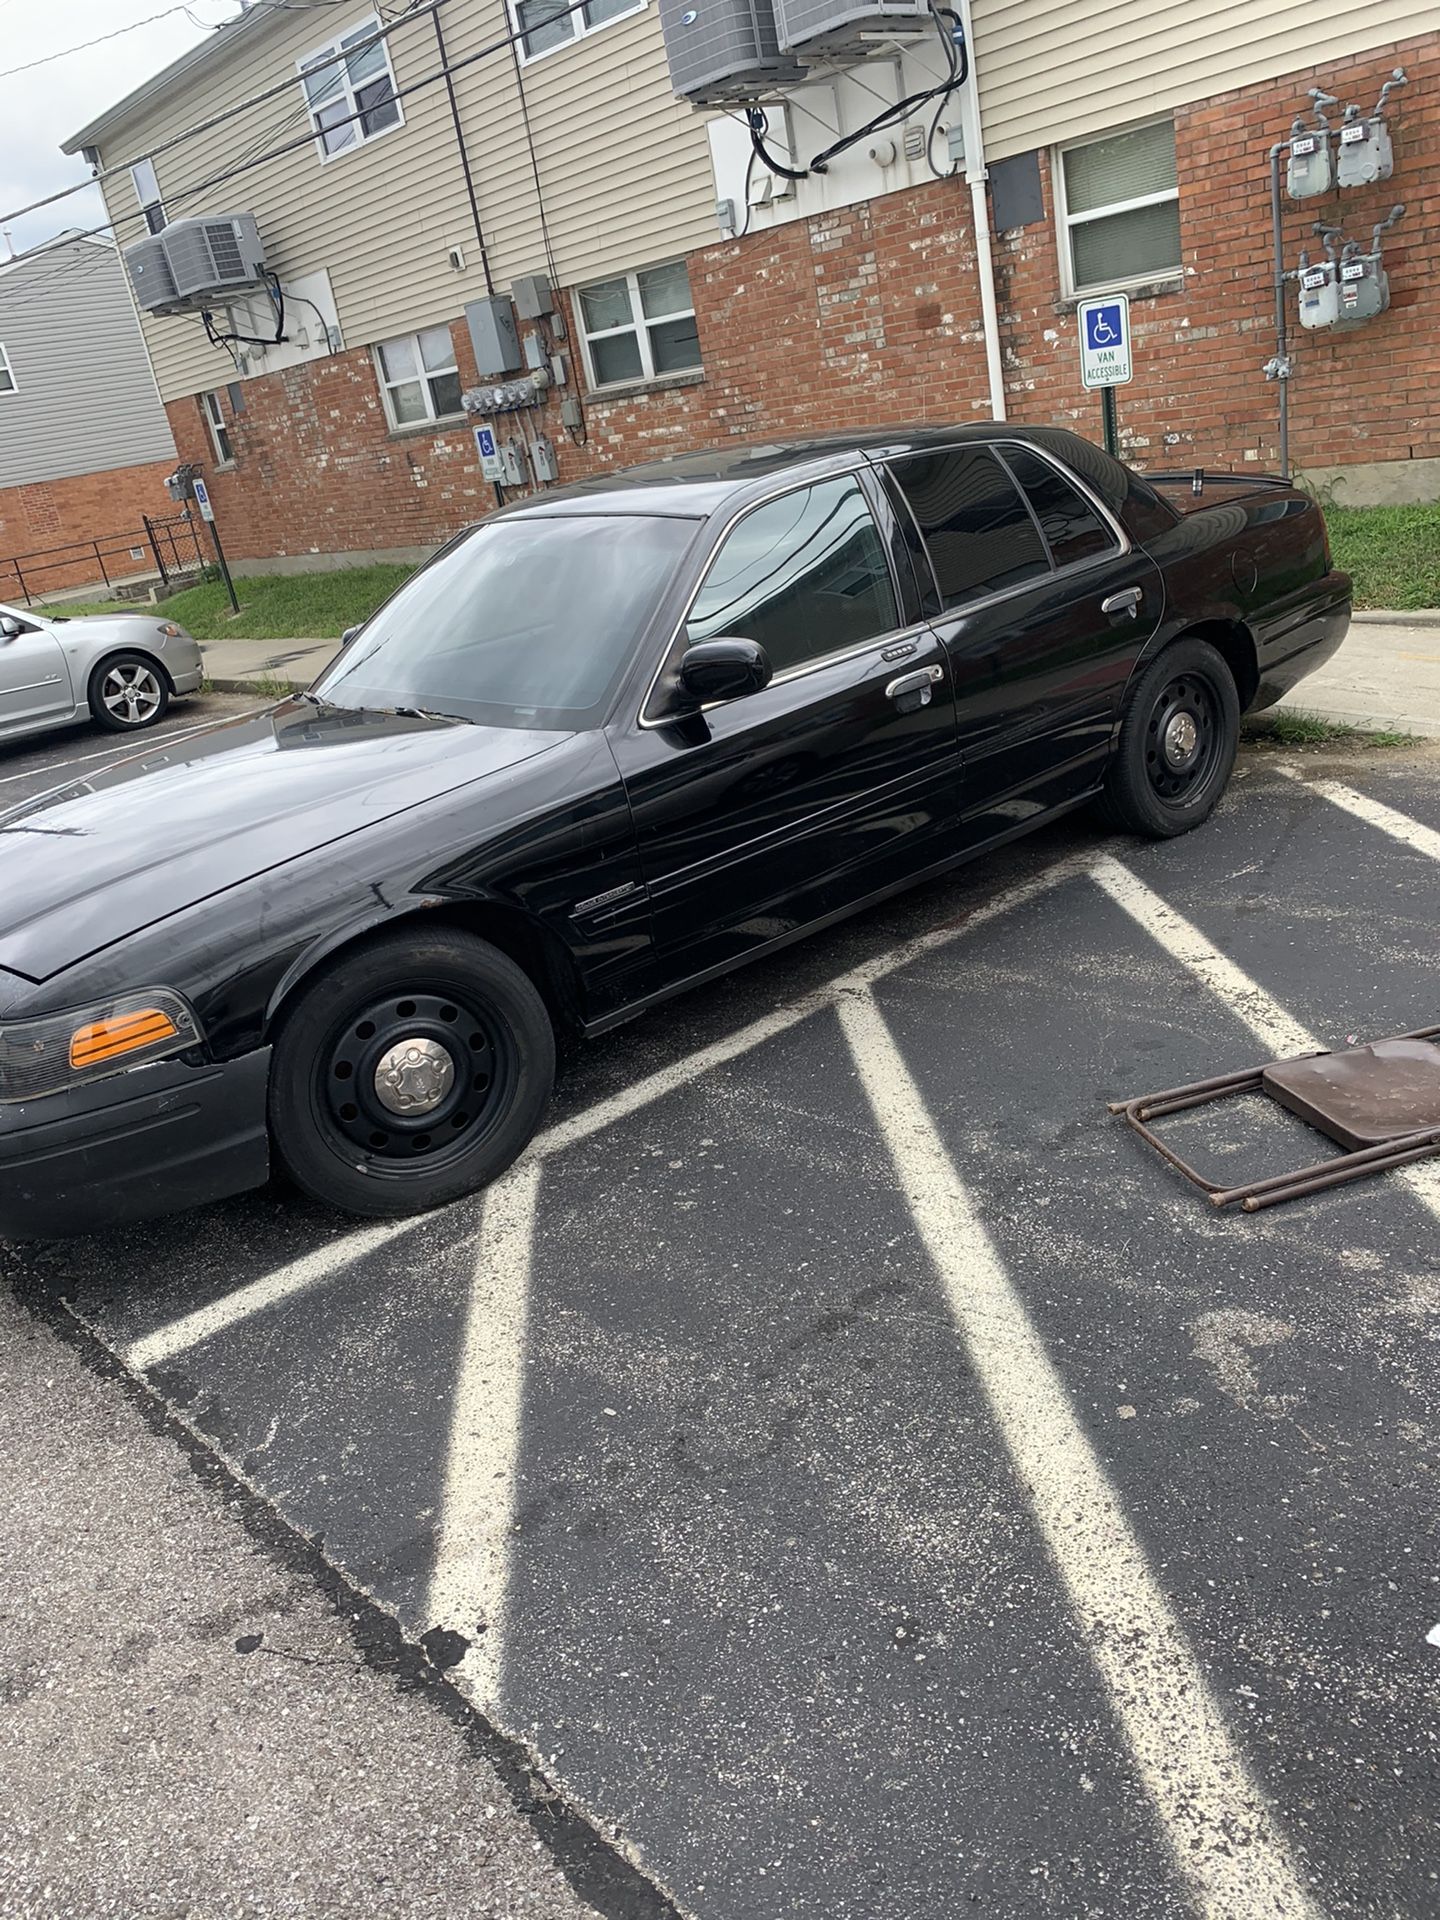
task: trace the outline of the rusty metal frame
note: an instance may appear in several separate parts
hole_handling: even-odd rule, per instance
[[[1147,1122],[1244,1092],[1263,1091],[1263,1067],[1234,1072],[1168,1090],[1106,1104],[1111,1115],[1123,1115],[1130,1127],[1187,1180],[1204,1191],[1217,1208],[1239,1201],[1243,1211],[1252,1212],[1428,1157],[1440,1155],[1440,1126],[1405,1134],[1364,1149],[1335,1156],[1286,1173],[1227,1188],[1205,1177],[1168,1146]],[[1440,1035],[1440,1024],[1390,1038],[1431,1040]],[[1289,1059],[1315,1058],[1334,1050],[1318,1048]]]

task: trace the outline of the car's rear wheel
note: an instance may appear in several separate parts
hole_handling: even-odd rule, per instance
[[[488,1184],[508,1166],[532,1136],[554,1081],[555,1035],[543,1001],[527,974],[491,944],[457,930],[390,934],[346,953],[312,980],[285,1015],[275,1045],[269,1105],[271,1135],[278,1159],[292,1180],[313,1197],[351,1213],[386,1217],[438,1207]]]
[[[95,722],[104,729],[120,732],[139,731],[157,724],[165,715],[170,701],[170,686],[164,671],[154,660],[140,653],[121,653],[101,661],[92,672],[87,691],[89,709]]]
[[[1209,643],[1194,637],[1179,639],[1160,654],[1141,674],[1128,698],[1115,754],[1106,777],[1101,806],[1111,825],[1151,837],[1171,837],[1198,827],[1211,813],[1228,784],[1238,745],[1240,709],[1235,681],[1224,659]]]

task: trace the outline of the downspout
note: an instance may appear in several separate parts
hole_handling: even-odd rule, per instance
[[[992,418],[1003,422],[1007,417],[988,199],[986,192],[987,178],[975,38],[970,0],[953,0],[961,17],[968,60],[968,74],[962,96],[962,119],[965,155],[965,177],[970,190],[976,259]]]

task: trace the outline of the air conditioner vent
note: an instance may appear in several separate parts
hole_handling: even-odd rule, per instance
[[[154,234],[125,248],[123,255],[137,303],[143,311],[153,311],[167,307],[175,301],[175,285],[161,237]]]
[[[201,217],[174,222],[163,231],[162,237],[178,297],[194,297],[263,284],[265,260],[254,218],[250,213]]]
[[[660,18],[674,92],[696,105],[754,102],[760,95],[803,78],[803,67],[780,50],[773,0],[660,0]]]
[[[774,0],[779,48],[795,55],[852,53],[860,57],[880,51],[875,39],[889,28],[904,28],[909,34],[931,21],[931,10],[926,0]]]

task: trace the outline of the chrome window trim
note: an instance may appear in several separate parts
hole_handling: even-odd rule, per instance
[[[977,445],[997,451],[1000,465],[1020,495],[1048,557],[1051,552],[1025,490],[1004,459],[1002,450],[1008,445],[1022,448],[1046,463],[1081,493],[1116,539],[1118,548],[1109,553],[1092,556],[1058,569],[1052,562],[1047,573],[982,596],[953,608],[944,607],[927,544],[897,474],[896,487],[911,518],[942,606],[934,624],[965,616],[1034,589],[1048,581],[1067,580],[1101,564],[1125,558],[1134,550],[1134,543],[1108,508],[1083,479],[1047,451],[1028,441],[1008,438],[973,442],[959,442],[926,450],[938,454],[964,450]],[[885,467],[911,456],[899,453],[879,460]]]
[[[643,730],[653,730],[687,718],[689,714],[673,714],[651,717],[647,711],[665,666],[685,629],[699,593],[721,545],[742,519],[789,494],[866,472],[871,463],[862,455],[850,465],[808,478],[790,481],[737,509],[723,525],[704,558],[698,578],[668,639],[638,709],[637,724]],[[891,645],[915,632],[914,626],[898,628],[848,648],[836,650],[774,676],[769,685],[782,684],[840,660],[867,652],[877,645]],[[858,487],[863,501],[881,540],[897,612],[905,605],[888,540],[863,487]],[[691,712],[706,712],[734,702],[714,700]]]

